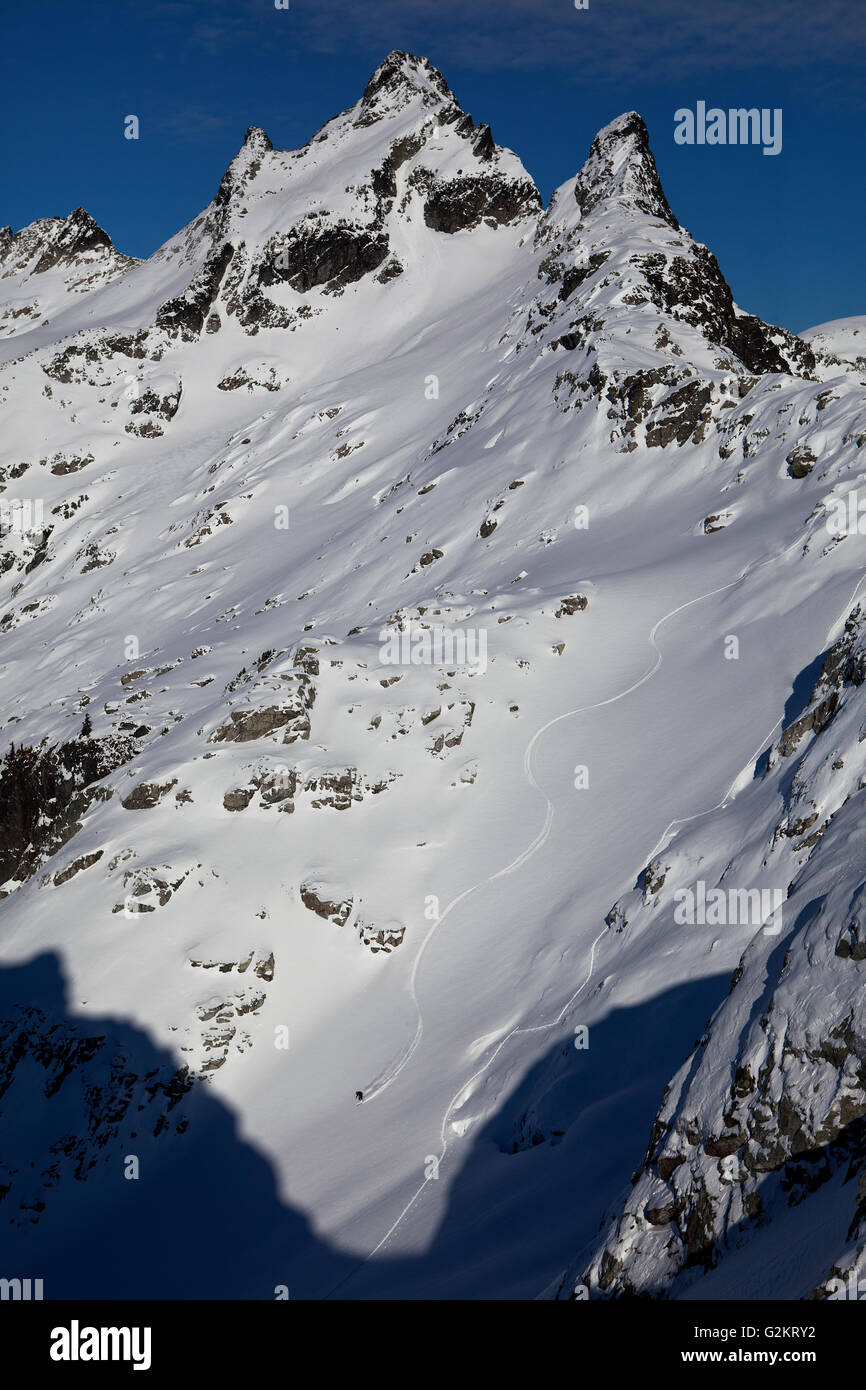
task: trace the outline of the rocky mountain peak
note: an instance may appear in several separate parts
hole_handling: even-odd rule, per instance
[[[135,260],[117,251],[108,235],[83,207],[78,206],[67,217],[43,217],[13,233],[11,228],[0,228],[0,261],[3,267],[3,291],[0,295],[0,337],[17,336],[52,314],[69,293],[79,294],[102,285],[136,264]]]
[[[14,261],[16,269],[27,269],[27,273],[41,273],[57,265],[70,266],[86,253],[102,248],[116,254],[110,238],[85,209],[79,206],[66,217],[51,217],[39,219],[15,234],[10,227],[0,229],[0,256],[8,254]]]
[[[85,252],[100,247],[111,248],[112,244],[109,236],[80,205],[71,212],[65,220],[60,223],[34,268],[34,273],[41,273],[60,263],[67,264]]]
[[[414,96],[421,95],[426,105],[434,105],[444,100],[453,102],[454,98],[442,74],[425,58],[420,58],[401,50],[393,50],[376,69],[363,91],[362,106],[365,114],[378,116],[403,104]]]
[[[273,149],[272,143],[266,132],[262,128],[255,126],[250,126],[247,130],[244,139],[243,148],[262,153],[268,152]]]
[[[600,130],[578,175],[555,192],[536,232],[536,244],[547,251],[539,269],[549,284],[558,283],[560,302],[569,304],[565,316],[569,331],[563,334],[558,320],[551,328],[551,343],[569,349],[598,343],[594,330],[603,323],[604,356],[608,356],[610,327],[620,318],[629,336],[635,329],[633,310],[645,309],[648,326],[660,314],[668,321],[665,331],[679,337],[685,324],[690,331],[671,351],[675,357],[686,356],[702,370],[733,370],[735,358],[751,373],[812,374],[817,363],[813,351],[795,336],[740,310],[715,256],[678,224],[662,189],[644,121],[636,111],[628,111]],[[609,370],[617,374],[630,353],[610,355]],[[712,347],[708,358],[700,339]],[[582,286],[580,297],[572,298],[576,289]],[[592,317],[584,312],[591,302]]]
[[[242,146],[223,175],[215,201],[221,206],[230,201],[232,194],[241,191],[258,173],[264,157],[274,149],[272,143],[264,129],[251,125],[246,132]]]
[[[423,259],[417,226],[448,235],[481,227],[495,229],[537,216],[541,197],[516,155],[496,145],[489,125],[477,124],[457,103],[443,77],[427,60],[395,50],[378,66],[357,103],[330,119],[297,151],[274,150],[266,132],[253,125],[223,178],[204,228],[192,226],[186,246],[188,266],[196,266],[190,278],[159,307],[158,325],[195,336],[208,320],[214,333],[226,317],[237,317],[248,333],[293,325],[292,310],[279,302],[281,285],[301,294],[341,295],[346,287],[375,274],[377,283],[388,284],[402,275],[415,255]],[[353,170],[353,183],[345,184],[345,168]],[[222,310],[214,307],[222,293]],[[394,254],[401,241],[403,255]]]
[[[679,225],[664,194],[650,147],[647,127],[638,112],[630,111],[621,115],[598,132],[592,144],[588,157],[575,182],[575,197],[584,218],[600,205],[614,203],[621,208],[632,208],[651,216],[657,217],[676,229]]]

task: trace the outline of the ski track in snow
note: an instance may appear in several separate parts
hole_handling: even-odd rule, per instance
[[[437,929],[453,909],[477,890],[518,869],[536,853],[548,839],[554,816],[554,806],[536,780],[531,765],[533,751],[540,738],[550,729],[566,719],[619,702],[648,682],[662,666],[663,657],[655,638],[660,628],[679,613],[715,595],[726,591],[745,581],[749,574],[779,560],[777,553],[756,564],[747,565],[734,580],[678,605],[660,618],[650,630],[648,639],[656,654],[655,662],[641,678],[614,696],[557,715],[536,731],[525,750],[523,765],[529,784],[544,796],[547,804],[543,826],[527,847],[505,867],[468,888],[454,898],[431,926],[416,957],[409,980],[409,991],[418,1015],[416,1031],[411,1043],[393,1067],[363,1096],[365,1104],[381,1095],[399,1076],[411,1060],[423,1036],[423,1018],[416,992],[418,970],[425,951]],[[475,1082],[486,1072],[509,1041],[516,1036],[542,1033],[558,1026],[592,978],[597,946],[610,929],[606,924],[592,942],[588,970],[585,978],[552,1020],[538,1025],[517,1025],[502,1038],[486,1060],[458,1090],[448,1104],[440,1128],[441,1151],[437,1161],[437,1177],[448,1150],[447,1127],[455,1107],[470,1096]],[[665,844],[673,829],[709,815],[725,806],[743,771],[752,764],[783,722],[780,717],[741,770],[735,776],[721,800],[715,805],[701,812],[671,821],[644,862],[649,863]],[[323,1296],[328,1298],[349,1280],[383,1248],[404,1220],[432,1179],[426,1176],[379,1242],[349,1273]],[[866,574],[857,583],[844,611],[846,616],[866,579]]]

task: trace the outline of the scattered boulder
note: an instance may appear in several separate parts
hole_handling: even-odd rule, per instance
[[[163,797],[177,785],[177,778],[165,784],[150,783],[142,782],[126,797],[121,800],[121,805],[127,810],[153,809]]]

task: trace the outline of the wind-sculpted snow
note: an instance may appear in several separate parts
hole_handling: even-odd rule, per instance
[[[662,192],[645,125],[629,112],[599,133],[585,165],[544,208],[518,157],[474,121],[427,60],[392,53],[353,107],[328,121],[300,151],[279,151],[253,126],[206,209],[144,263],[127,263],[80,215],[71,230],[49,220],[0,239],[10,305],[40,281],[52,292],[0,339],[0,632],[3,636],[3,773],[18,800],[3,847],[2,958],[61,960],[70,1014],[63,1039],[111,1019],[139,1053],[118,1092],[89,1098],[111,1042],[82,1063],[74,1134],[77,1175],[89,1172],[84,1135],[99,1135],[98,1178],[68,1200],[69,1166],[0,1180],[0,1212],[10,1211],[10,1258],[25,1263],[32,1229],[47,1250],[81,1238],[132,1149],[129,1124],[90,1122],[137,1097],[151,1049],[184,1079],[177,1124],[154,1091],[161,1164],[205,1150],[226,1106],[272,1169],[284,1202],[303,1211],[335,1260],[308,1262],[309,1246],[284,1249],[281,1279],[295,1296],[534,1295],[592,1267],[592,1292],[666,1286],[731,1237],[731,1220],[699,1196],[726,1126],[720,1076],[745,1047],[746,1017],[720,1039],[704,1088],[710,1108],[677,1127],[686,1080],[668,1094],[665,1142],[691,1144],[670,1200],[679,1243],[660,1261],[668,1226],[611,1238],[609,1259],[587,1245],[645,1149],[663,1086],[691,1046],[708,1004],[730,1010],[762,990],[789,934],[841,1002],[862,968],[848,905],[860,886],[851,850],[861,771],[857,725],[859,629],[844,627],[856,604],[862,564],[857,488],[866,496],[862,373],[853,321],[806,341],[740,311],[719,267],[678,223]],[[850,1062],[829,1036],[843,1016],[818,1004],[806,967],[788,973],[805,1002],[796,1063],[820,1052],[825,1111],[808,1143],[847,1144]],[[753,919],[679,925],[674,891],[701,911],[721,883],[769,912]],[[177,1254],[170,1241],[126,1286],[160,1295]],[[28,1057],[56,1014],[56,999],[25,1000]],[[261,1297],[261,1273],[248,1260],[227,1268],[225,1294]],[[807,875],[833,871],[816,951]],[[59,1130],[49,1095],[31,1122],[49,1152]],[[730,1210],[739,1224],[758,1180],[752,1174]],[[96,1269],[78,1272],[80,1293],[104,1286]],[[780,891],[781,936],[763,931]],[[744,974],[728,1005],[721,999],[742,956]]]

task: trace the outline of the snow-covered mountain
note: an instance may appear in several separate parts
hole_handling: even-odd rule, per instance
[[[865,470],[864,365],[854,318],[796,337],[739,309],[713,255],[678,224],[661,187],[643,120],[633,111],[608,124],[546,210],[520,160],[471,119],[427,60],[392,52],[356,102],[297,151],[278,151],[253,127],[204,212],[143,263],[123,258],[82,210],[3,236],[0,360],[3,687],[0,1167],[4,1272],[43,1276],[47,1296],[525,1297],[641,1291],[724,1297],[746,1280],[781,1297],[807,1296],[858,1255],[864,1097],[859,855],[863,650],[856,492]],[[681,895],[703,902],[720,885],[756,910],[684,924]],[[780,1254],[818,1223],[808,1261]]]
[[[0,337],[8,337],[30,331],[38,323],[47,327],[62,307],[75,302],[74,296],[83,296],[116,278],[137,262],[117,252],[106,234],[80,206],[64,218],[42,218],[13,235],[11,227],[0,228],[0,281],[10,282],[0,285]]]

